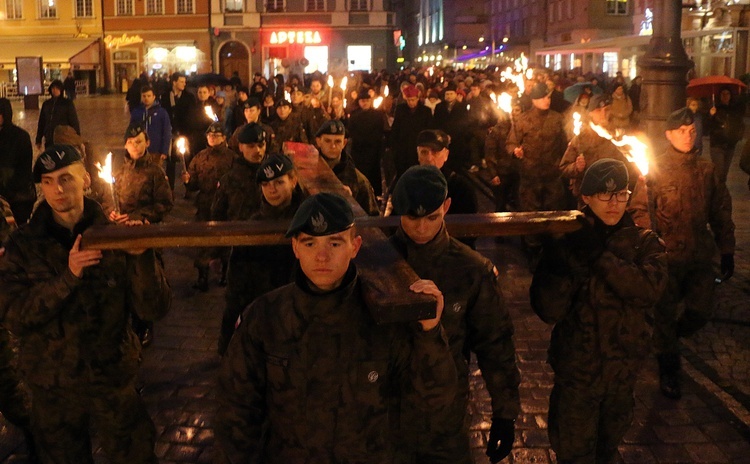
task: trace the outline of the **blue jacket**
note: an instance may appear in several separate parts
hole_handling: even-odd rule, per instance
[[[165,109],[160,106],[159,102],[156,102],[147,110],[142,104],[132,110],[130,123],[140,123],[145,125],[150,141],[149,152],[168,155],[170,151],[172,133],[172,129],[169,115]]]

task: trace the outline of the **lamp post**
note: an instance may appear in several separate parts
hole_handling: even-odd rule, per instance
[[[655,148],[659,151],[665,143],[664,138],[665,121],[671,112],[685,105],[686,89],[686,74],[693,64],[685,52],[681,38],[681,0],[654,0],[653,36],[645,54],[639,61],[638,65],[642,69],[643,81],[642,101],[643,115],[642,119],[645,123],[645,128]]]

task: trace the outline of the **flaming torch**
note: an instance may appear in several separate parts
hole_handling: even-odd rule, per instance
[[[188,172],[185,165],[185,154],[187,150],[187,141],[186,137],[182,136],[177,139],[176,144],[177,149],[181,157],[182,161],[182,173]]]
[[[108,184],[112,198],[115,213],[119,215],[120,213],[119,199],[115,190],[115,179],[112,173],[112,154],[111,152],[106,155],[104,166],[97,161],[96,166],[99,171],[98,175],[104,182]]]
[[[344,76],[340,84],[340,87],[342,91],[343,95],[343,108],[346,109],[347,103],[347,97],[346,93],[347,87],[348,77]]]
[[[379,96],[373,100],[373,108],[378,109],[382,103],[384,98],[382,97],[384,96]]]
[[[327,80],[328,92],[328,105],[326,106],[330,107],[331,106],[332,92],[334,84],[334,80],[332,75],[329,75]]]
[[[290,92],[289,92],[285,90],[284,93],[284,99],[287,101],[291,102],[291,96]]]
[[[502,111],[506,113],[512,117],[512,96],[505,92],[500,95],[498,102],[498,106]]]
[[[219,118],[218,117],[214,112],[212,106],[208,105],[204,107],[204,111],[207,117],[211,119],[214,122],[218,122]]]
[[[389,86],[390,85],[386,84],[383,91],[383,95],[384,97],[388,97],[389,95]]]
[[[619,139],[614,139],[612,135],[605,129],[590,122],[590,127],[599,135],[603,138],[610,140],[613,144],[621,150],[628,161],[635,164],[643,177],[647,176],[649,169],[649,164],[647,152],[648,147],[643,141],[634,136],[626,135]]]
[[[582,121],[581,116],[578,112],[574,112],[573,115],[573,131],[576,136],[580,134],[581,129],[582,125]]]

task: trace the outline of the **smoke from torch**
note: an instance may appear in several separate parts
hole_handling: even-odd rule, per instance
[[[115,179],[112,172],[112,154],[111,152],[106,155],[104,166],[100,162],[95,163],[98,170],[98,175],[104,182],[108,184],[112,198],[115,213],[119,215],[120,211],[119,201],[115,189]]]

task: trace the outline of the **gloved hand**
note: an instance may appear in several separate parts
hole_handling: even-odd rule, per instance
[[[729,280],[727,279],[731,278],[734,272],[734,259],[733,254],[722,254],[721,257],[721,267],[720,265],[721,273],[721,277],[722,281]]]
[[[493,418],[489,436],[486,454],[489,458],[491,463],[496,464],[509,455],[512,449],[515,436],[514,431],[515,427],[514,420]]]
[[[602,239],[595,229],[590,220],[584,216],[580,216],[576,219],[581,225],[580,229],[566,235],[567,242],[574,256],[587,263],[591,263],[597,259],[604,252],[604,244]]]

